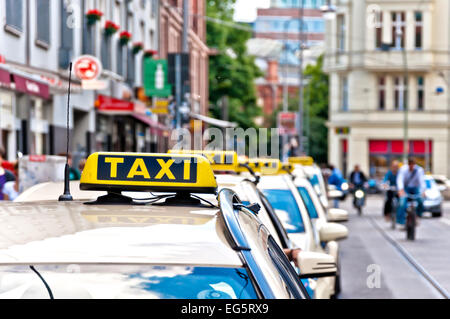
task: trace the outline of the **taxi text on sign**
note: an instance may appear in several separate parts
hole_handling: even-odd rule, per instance
[[[200,155],[160,154],[118,153],[95,153],[90,155],[84,168],[79,187],[83,190],[99,190],[144,191],[197,192],[203,192],[207,193],[216,191],[217,186],[211,166],[207,159]]]

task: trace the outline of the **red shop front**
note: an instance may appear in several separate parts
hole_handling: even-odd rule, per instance
[[[388,171],[390,164],[393,160],[402,161],[404,152],[404,144],[403,140],[369,140],[369,150],[370,172],[371,176],[382,176]],[[415,159],[417,163],[423,167],[428,171],[432,170],[433,140],[410,140],[408,144],[408,154]]]

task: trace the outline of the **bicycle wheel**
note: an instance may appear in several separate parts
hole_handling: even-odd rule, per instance
[[[407,222],[406,226],[407,234],[407,239],[410,240],[415,240],[415,234],[416,218],[415,209],[412,207],[411,206],[408,210]]]

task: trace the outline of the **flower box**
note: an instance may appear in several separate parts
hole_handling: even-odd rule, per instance
[[[105,28],[104,26],[105,32],[106,34],[111,36],[112,35],[116,33],[120,28],[118,25],[113,22],[108,20],[108,21],[105,22]]]
[[[103,14],[100,10],[96,9],[91,9],[93,10],[89,10],[86,14],[87,21],[88,25],[92,25],[96,23],[97,21],[101,21],[100,20],[103,15]]]
[[[144,57],[146,58],[150,58],[156,55],[157,53],[157,51],[155,50],[145,50],[144,53]]]
[[[138,53],[143,49],[143,45],[142,42],[136,42],[138,43],[134,43],[133,46],[132,50],[133,54],[137,54]]]
[[[120,34],[120,41],[121,45],[125,45],[130,41],[132,36],[130,32],[126,31],[122,31]]]

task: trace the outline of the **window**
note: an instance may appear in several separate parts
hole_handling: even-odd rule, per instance
[[[310,218],[314,219],[318,218],[318,214],[316,208],[312,199],[306,187],[298,187],[299,192],[302,198],[303,202],[307,209]]]
[[[123,52],[124,48],[118,41],[117,43],[117,53],[116,57],[117,63],[116,73],[119,75],[123,76],[124,75],[123,68]]]
[[[36,10],[36,31],[37,37],[36,35],[37,44],[47,46],[50,44],[50,0],[37,0],[36,5],[37,5]]]
[[[108,36],[104,31],[101,37],[101,61],[103,65],[104,69],[109,70],[111,69],[110,57],[111,55],[111,38],[112,37]]]
[[[415,49],[422,49],[422,42],[423,24],[422,13],[420,12],[415,12]]]
[[[386,94],[385,77],[379,77],[378,80],[378,109],[381,110],[385,110],[385,102]]]
[[[392,43],[392,47],[396,49],[401,49],[405,47],[405,30],[406,26],[405,17],[405,13],[403,12],[393,12],[391,16],[392,16],[392,37],[393,41]]]
[[[68,3],[64,0],[60,0],[61,15],[60,28],[61,32],[60,37],[61,44],[59,50],[59,66],[63,69],[67,69],[73,54],[73,28],[69,27],[70,23],[70,15],[73,14],[67,10],[71,10]]]
[[[10,28],[9,31],[10,31],[14,30],[18,31],[22,31],[23,29],[23,21],[22,17],[23,13],[22,7],[23,9],[23,0],[6,0],[6,23],[7,27],[12,27],[12,30]]]
[[[417,109],[421,111],[424,110],[424,78],[423,76],[419,76],[418,78],[417,76]]]
[[[348,80],[347,76],[345,76],[341,78],[341,103],[340,107],[342,111],[348,111]]]
[[[378,11],[376,12],[375,13],[375,42],[376,40],[375,47],[378,49],[382,47],[382,41],[383,21],[383,16],[382,12]]]
[[[288,233],[300,233],[305,232],[305,230],[301,214],[297,203],[294,196],[290,190],[278,189],[267,189],[263,191],[263,192],[274,209],[277,215],[281,221],[285,228]]]
[[[394,82],[394,106],[396,110],[404,110],[407,106],[407,79],[404,77],[395,77]]]
[[[345,19],[344,15],[338,15],[337,18],[337,33],[338,31],[337,38],[338,36],[337,43],[337,47],[339,52],[341,52],[345,51],[345,34],[346,30],[345,23]]]

